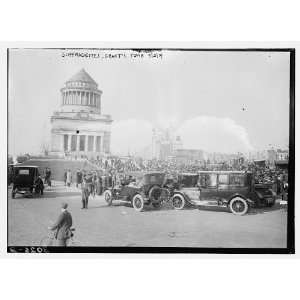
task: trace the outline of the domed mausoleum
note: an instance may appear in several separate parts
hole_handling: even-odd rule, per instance
[[[95,159],[110,153],[110,144],[111,126],[112,120],[110,115],[103,115],[101,109],[101,101],[102,91],[98,89],[98,85],[90,75],[83,69],[82,69],[67,81],[61,91],[61,106],[59,111],[55,111],[51,119],[51,153],[60,156],[70,156],[80,158],[86,157]]]

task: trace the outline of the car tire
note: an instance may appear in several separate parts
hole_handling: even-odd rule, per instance
[[[112,204],[113,197],[112,196],[112,192],[109,190],[105,190],[104,194],[104,198],[108,206],[111,206]]]
[[[132,202],[132,204],[135,210],[139,212],[141,212],[143,210],[144,206],[144,199],[141,194],[137,194],[133,197]]]
[[[182,210],[184,208],[185,204],[185,202],[186,202],[184,197],[183,196],[179,194],[175,194],[172,198],[172,205],[174,209],[178,210]]]
[[[15,199],[16,192],[13,190],[12,191],[12,198]]]
[[[229,208],[232,213],[236,215],[240,215],[240,216],[244,215],[248,212],[249,208],[249,206],[246,200],[240,197],[236,197],[232,199],[229,204]]]

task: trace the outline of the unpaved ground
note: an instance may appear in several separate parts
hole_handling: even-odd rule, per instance
[[[273,209],[253,209],[250,214],[240,217],[219,209],[188,209],[180,211],[176,211],[166,205],[160,211],[149,207],[143,212],[139,213],[129,206],[117,201],[110,207],[106,206],[103,197],[98,196],[90,199],[89,210],[81,210],[81,197],[80,190],[74,187],[68,188],[56,182],[54,187],[46,189],[43,197],[25,198],[18,194],[15,200],[11,198],[9,189],[8,209],[9,233],[8,246],[35,246],[40,245],[40,241],[48,232],[47,227],[55,221],[60,211],[60,204],[64,201],[69,204],[69,210],[72,214],[76,233],[77,245],[84,246],[157,246],[170,247],[174,246],[189,247],[286,247],[287,210],[281,207],[278,202]]]

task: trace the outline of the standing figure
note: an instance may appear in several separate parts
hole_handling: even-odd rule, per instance
[[[97,179],[98,177],[96,171],[94,171],[92,177],[92,181],[91,192],[93,196],[93,198],[95,197],[97,185]]]
[[[71,214],[67,210],[68,204],[66,203],[62,203],[61,209],[61,213],[58,218],[56,222],[51,226],[47,228],[51,230],[56,230],[55,236],[56,242],[56,246],[65,247],[67,246],[67,241],[71,236],[71,231],[70,229],[72,225],[72,218]]]
[[[45,171],[45,183],[49,184],[47,185],[50,186],[51,186],[51,172],[50,168],[47,167]]]
[[[66,187],[67,177],[67,170],[65,170],[64,173],[64,184]]]
[[[76,187],[78,188],[79,183],[81,186],[82,180],[82,173],[79,168],[78,170],[77,168],[76,175]]]
[[[39,175],[35,181],[35,191],[37,194],[41,193],[39,194],[43,195],[44,186],[43,181],[41,177],[41,175]]]
[[[81,186],[82,194],[82,209],[87,209],[88,207],[88,200],[90,192],[89,189],[88,184],[86,178],[86,176],[84,176],[82,182]]]
[[[66,183],[69,188],[71,186],[72,178],[72,174],[70,169],[69,168],[67,172],[66,176],[67,174]]]
[[[97,195],[101,195],[102,193],[102,179],[99,173],[97,176],[97,185],[96,183],[97,191]]]

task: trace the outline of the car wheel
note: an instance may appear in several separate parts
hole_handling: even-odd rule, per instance
[[[172,198],[172,205],[174,209],[179,210],[183,209],[185,205],[185,200],[183,196],[179,194],[175,194]]]
[[[16,193],[13,189],[12,191],[12,197],[14,200]]]
[[[112,204],[113,197],[112,196],[112,192],[110,190],[106,190],[104,193],[104,198],[108,206],[111,206]]]
[[[160,202],[152,203],[152,206],[156,209],[157,209],[161,208],[162,204],[161,200]]]
[[[249,206],[246,200],[240,197],[236,197],[231,200],[229,206],[231,212],[236,215],[242,215],[246,214],[249,208]]]
[[[141,212],[143,210],[144,206],[144,201],[143,197],[139,194],[138,194],[134,196],[132,200],[132,204],[135,210]]]

